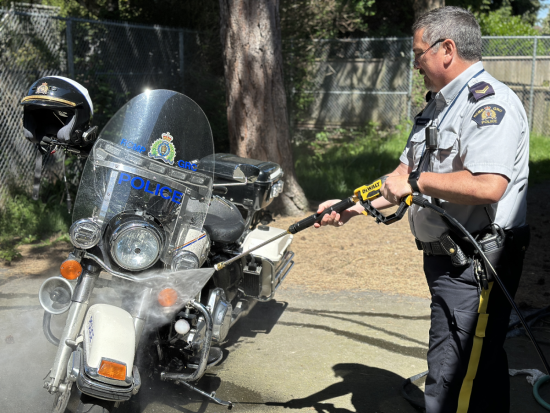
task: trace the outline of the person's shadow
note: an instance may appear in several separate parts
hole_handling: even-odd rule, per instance
[[[356,412],[366,413],[385,412],[409,412],[413,413],[418,411],[402,397],[401,390],[404,378],[387,370],[354,363],[340,363],[332,367],[336,377],[341,377],[342,381],[331,385],[322,390],[304,398],[290,400],[282,405],[286,407],[299,409],[312,406],[319,413],[355,413],[345,408],[337,408],[334,404],[322,402],[351,393],[351,402]],[[422,400],[423,392],[413,384],[407,394],[415,399]]]

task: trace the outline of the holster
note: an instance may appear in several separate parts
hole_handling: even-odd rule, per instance
[[[461,267],[470,264],[471,260],[461,247],[451,236],[448,231],[439,238],[441,245],[445,251],[451,258],[453,266]]]
[[[527,224],[523,226],[503,231],[501,239],[495,239],[490,232],[481,233],[478,237],[478,242],[488,260],[498,273],[498,268],[507,265],[508,259],[513,259],[519,256],[523,257],[530,244],[530,228]],[[494,274],[486,267],[487,281],[494,281]]]

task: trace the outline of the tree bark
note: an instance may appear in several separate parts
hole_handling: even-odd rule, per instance
[[[436,8],[443,7],[445,6],[445,0],[413,0],[413,6],[415,21],[421,16],[427,12]]]
[[[287,105],[283,79],[283,69],[282,48],[279,11],[279,0],[219,0],[221,20],[221,39],[224,50],[224,64],[226,87],[226,99],[229,135],[231,152],[239,156],[261,160],[269,160],[277,163],[284,169],[284,191],[272,204],[273,211],[285,215],[300,215],[308,211],[308,202],[296,178],[289,136],[289,125],[287,115]]]

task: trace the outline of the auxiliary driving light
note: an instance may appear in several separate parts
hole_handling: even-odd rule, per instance
[[[75,221],[71,226],[69,233],[72,244],[78,248],[84,249],[88,249],[94,247],[99,242],[101,235],[101,230],[98,224],[91,219],[86,218]]]
[[[199,266],[199,260],[197,256],[193,252],[187,251],[179,251],[175,256],[172,261],[171,268],[172,271],[178,271],[192,269],[197,269]]]
[[[110,253],[115,262],[121,267],[128,270],[135,271],[147,269],[156,263],[159,259],[163,243],[163,235],[159,226],[151,221],[139,216],[135,216],[121,220],[110,236],[109,242],[110,246]]]

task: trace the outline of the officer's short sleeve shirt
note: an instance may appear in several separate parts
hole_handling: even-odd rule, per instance
[[[525,111],[519,99],[512,90],[485,71],[481,62],[476,62],[431,98],[423,112],[416,118],[407,144],[399,160],[415,170],[426,147],[425,142],[425,129],[431,125],[438,127],[438,140],[436,149],[427,153],[428,161],[423,163],[422,172],[449,173],[467,170],[474,174],[481,173],[499,174],[510,180],[505,193],[498,203],[483,205],[461,205],[450,203],[443,199],[439,200],[440,205],[472,233],[479,231],[493,220],[504,229],[525,225],[529,148],[529,130]],[[409,209],[409,220],[412,232],[420,240],[426,242],[436,241],[448,228],[439,215],[430,210],[413,205]],[[431,202],[435,201],[424,194]]]

